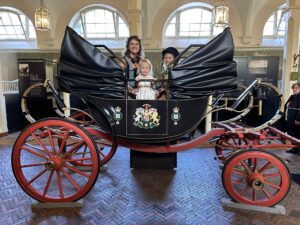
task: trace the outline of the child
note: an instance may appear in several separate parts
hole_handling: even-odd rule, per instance
[[[152,89],[152,85],[154,80],[158,80],[155,78],[153,78],[152,71],[152,66],[151,62],[147,59],[141,59],[139,65],[139,73],[137,77],[134,79],[139,83],[137,84],[138,90],[136,95],[136,99],[151,100],[155,100],[156,96],[156,92]]]

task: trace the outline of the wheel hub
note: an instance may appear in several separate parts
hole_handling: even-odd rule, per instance
[[[59,170],[63,167],[64,161],[61,157],[57,158],[59,157],[52,157],[52,159],[51,157],[47,163],[46,163],[45,167],[49,170]]]
[[[264,179],[262,175],[257,173],[255,173],[251,174],[248,178],[248,182],[250,186],[254,189],[258,191],[258,190],[262,190],[264,187]]]

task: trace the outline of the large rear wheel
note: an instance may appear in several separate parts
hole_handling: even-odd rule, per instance
[[[33,198],[41,202],[69,202],[76,201],[86,195],[96,182],[99,170],[99,158],[95,142],[87,132],[82,128],[74,123],[68,122],[58,118],[47,118],[31,124],[20,134],[15,143],[12,152],[12,166],[15,177],[22,189]],[[73,162],[80,162],[86,165],[84,169],[76,167]]]

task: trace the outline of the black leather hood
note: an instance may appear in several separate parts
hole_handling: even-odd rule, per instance
[[[107,98],[119,99],[124,98],[125,82],[125,77],[124,70],[118,65],[116,61],[110,58],[104,54],[98,49],[79,35],[71,28],[67,26],[61,48],[61,53],[58,65],[58,83],[60,88],[65,92],[87,94]]]
[[[233,61],[234,47],[231,33],[229,28],[226,28],[223,32],[213,39],[203,47],[198,49],[185,59],[175,66],[172,69],[169,76],[169,89],[172,98],[191,98],[221,92],[231,91],[237,88],[237,66],[235,61]]]

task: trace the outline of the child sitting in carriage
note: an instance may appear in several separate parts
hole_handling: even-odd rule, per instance
[[[139,73],[137,77],[134,79],[138,82],[137,84],[138,90],[136,94],[136,99],[143,100],[155,100],[156,98],[157,92],[151,87],[154,85],[154,81],[158,79],[153,77],[152,66],[151,62],[147,59],[141,59],[140,63],[139,64]]]

